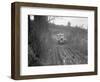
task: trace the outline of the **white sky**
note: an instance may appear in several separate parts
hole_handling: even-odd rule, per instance
[[[86,17],[68,17],[54,16],[48,16],[48,20],[51,19],[50,22],[51,23],[53,23],[57,25],[62,25],[67,26],[68,22],[72,23],[71,24],[71,26],[76,26],[76,25],[83,28],[87,29],[88,27],[88,18]],[[30,15],[30,19],[33,20],[34,20],[34,15]]]
[[[81,26],[81,27],[86,29],[88,28],[88,18],[85,18],[85,17],[84,18],[83,17],[56,17],[56,16],[49,16],[49,19],[52,19],[50,22],[53,23],[57,24],[57,25],[64,25],[64,26],[68,24],[69,21],[71,23],[71,26],[76,26],[77,25],[77,26]],[[52,18],[53,18],[53,19]]]

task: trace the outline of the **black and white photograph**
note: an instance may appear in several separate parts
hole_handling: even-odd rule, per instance
[[[12,38],[12,45],[11,64],[12,62],[11,70],[12,78],[15,79],[33,79],[44,78],[65,77],[74,76],[93,75],[97,75],[97,30],[97,7],[89,6],[68,5],[47,4],[34,3],[18,2],[14,2],[16,3],[12,3],[12,28],[11,32]]]
[[[37,15],[28,15],[28,66],[45,66],[62,65],[72,65],[87,64],[88,62],[88,17],[68,16],[55,16]]]

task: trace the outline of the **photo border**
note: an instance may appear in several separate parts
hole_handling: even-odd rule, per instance
[[[31,79],[44,78],[48,78],[61,77],[76,76],[91,75],[96,75],[97,73],[97,7],[85,6],[68,5],[64,5],[50,4],[33,3],[31,3],[19,2],[15,2],[11,4],[11,78],[14,79],[18,80],[25,79]],[[95,64],[94,69],[95,69],[94,72],[85,72],[71,73],[67,73],[51,74],[35,75],[26,75],[24,76],[20,75],[20,8],[25,6],[26,7],[35,7],[50,8],[65,9],[70,9],[85,10],[93,10],[95,15],[94,16],[94,52],[95,56],[94,58],[95,62],[94,60],[94,66]]]

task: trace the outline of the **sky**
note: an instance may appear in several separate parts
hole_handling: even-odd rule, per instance
[[[50,23],[53,23],[57,25],[62,25],[67,26],[69,21],[71,24],[71,26],[75,27],[73,26],[79,26],[79,27],[87,29],[88,27],[88,18],[86,17],[69,17],[65,16],[67,17],[61,16],[48,16],[48,19]],[[30,19],[33,20],[34,20],[34,15],[30,15]]]
[[[62,25],[66,26],[68,23],[69,21],[71,24],[71,26],[81,26],[83,28],[87,29],[88,27],[88,18],[84,17],[63,17],[53,16],[48,16],[50,20],[51,19],[50,23],[53,23],[57,25]]]

